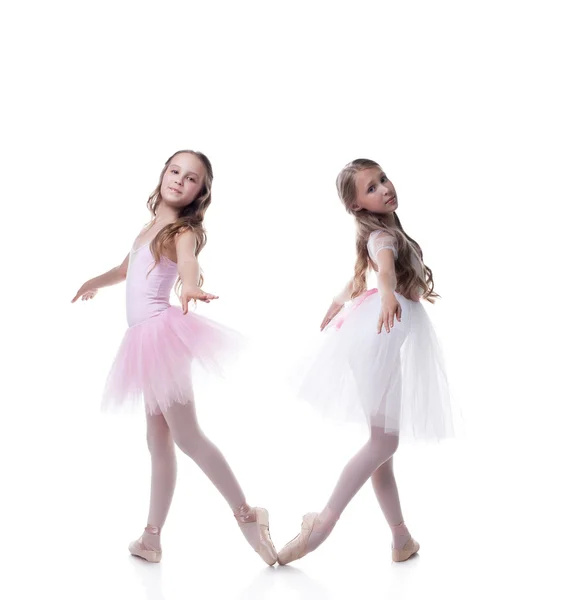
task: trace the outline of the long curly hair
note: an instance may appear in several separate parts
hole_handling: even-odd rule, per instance
[[[423,254],[419,244],[406,233],[403,228],[397,214],[393,213],[395,226],[389,225],[386,221],[385,215],[374,213],[364,209],[356,210],[356,194],[355,177],[358,172],[369,169],[380,169],[380,165],[374,161],[367,159],[356,159],[345,166],[338,175],[336,182],[338,194],[348,213],[354,216],[356,227],[356,252],[357,256],[354,271],[352,299],[364,292],[366,288],[366,274],[369,269],[377,270],[375,264],[370,258],[367,247],[369,237],[374,231],[381,230],[395,237],[397,244],[398,256],[395,262],[395,268],[397,283],[396,291],[406,298],[414,300],[422,298],[432,303],[440,297],[434,290],[432,271],[423,263]]]
[[[179,150],[168,158],[161,172],[158,184],[147,201],[147,207],[155,218],[159,206],[163,200],[160,192],[164,175],[173,159],[180,154],[187,153],[192,154],[200,160],[205,168],[206,172],[202,188],[194,201],[181,210],[177,220],[161,229],[151,243],[150,248],[157,265],[163,255],[165,246],[174,243],[177,235],[188,230],[193,231],[196,237],[196,244],[195,253],[197,257],[207,243],[207,234],[203,223],[206,212],[212,201],[212,194],[213,172],[211,162],[203,153],[191,150]],[[203,277],[200,272],[198,284],[200,288],[203,284]],[[176,292],[180,289],[181,282],[179,277],[176,284]]]

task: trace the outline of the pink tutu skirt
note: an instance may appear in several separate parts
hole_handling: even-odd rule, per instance
[[[295,387],[298,395],[326,416],[342,422],[353,421],[384,428],[386,432],[416,439],[438,440],[454,435],[454,412],[451,402],[442,351],[431,322],[422,304],[395,294],[402,307],[402,320],[394,325],[390,332],[376,333],[381,306],[381,297],[375,289],[367,292],[342,309],[321,335],[319,346],[305,362],[300,371],[300,385]]]
[[[195,368],[199,368],[207,373],[223,374],[222,365],[236,354],[242,344],[243,338],[239,333],[204,317],[191,312],[185,315],[179,307],[170,307],[159,314],[129,328],[126,332],[108,376],[102,408],[111,409],[139,403],[143,398],[147,414],[161,414],[175,403],[186,404],[193,400],[193,376]]]

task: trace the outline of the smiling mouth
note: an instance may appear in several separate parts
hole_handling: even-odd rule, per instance
[[[183,193],[179,190],[169,187],[170,190],[178,194],[179,194]]]
[[[396,201],[396,197],[394,197],[386,201],[386,204],[394,204]]]

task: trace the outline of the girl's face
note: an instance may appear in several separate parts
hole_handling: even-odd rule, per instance
[[[370,212],[387,215],[393,213],[398,207],[398,202],[394,186],[380,167],[367,169],[357,172],[355,176],[356,198],[353,210],[358,211],[365,209]]]
[[[196,199],[203,187],[206,171],[204,166],[198,157],[190,153],[181,153],[174,156],[164,174],[160,190],[161,197],[166,204],[181,210]]]

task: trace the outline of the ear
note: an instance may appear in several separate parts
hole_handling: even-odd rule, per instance
[[[352,208],[353,212],[358,212],[362,210],[363,209],[359,206],[355,204]]]

